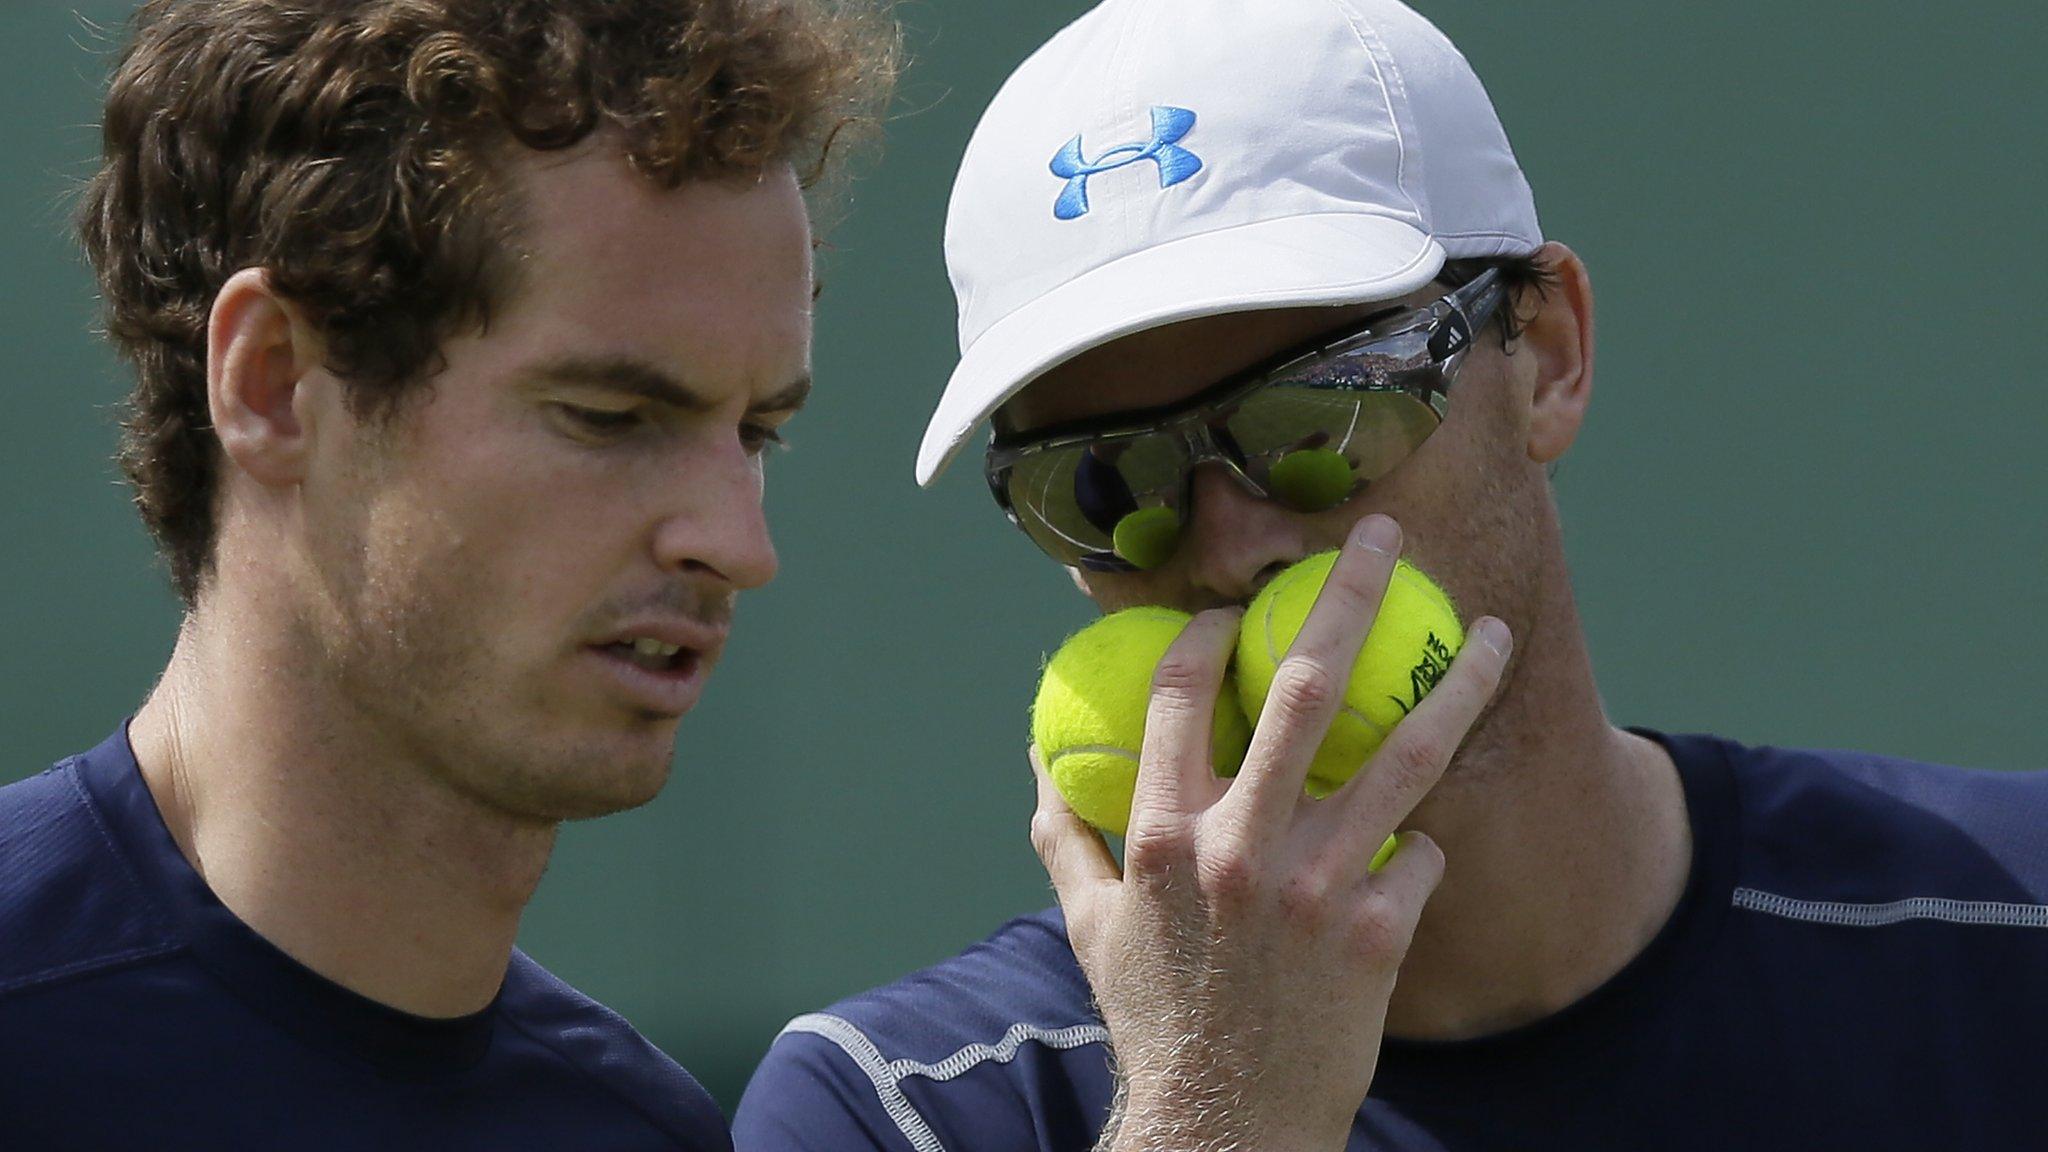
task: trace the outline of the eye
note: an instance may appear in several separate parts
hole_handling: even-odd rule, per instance
[[[772,447],[781,448],[787,446],[787,442],[781,434],[777,426],[758,423],[750,423],[741,425],[740,434],[742,445],[752,454],[764,454]]]
[[[585,439],[602,440],[616,439],[637,427],[641,421],[639,409],[602,409],[557,402],[550,408],[573,434]]]

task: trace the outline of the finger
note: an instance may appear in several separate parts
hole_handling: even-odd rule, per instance
[[[1202,811],[1213,803],[1224,787],[1213,771],[1212,724],[1217,700],[1236,641],[1241,613],[1233,609],[1203,612],[1193,618],[1161,659],[1154,672],[1126,842],[1128,853],[1133,839],[1142,839],[1144,832],[1176,816]]]
[[[1397,837],[1397,848],[1383,867],[1365,882],[1365,895],[1359,906],[1362,911],[1360,934],[1362,946],[1397,964],[1406,955],[1426,903],[1442,881],[1445,865],[1443,854],[1437,844],[1427,835],[1410,830]]]
[[[1385,594],[1400,551],[1400,528],[1391,518],[1376,513],[1361,520],[1337,560],[1285,658],[1278,664],[1244,764],[1227,802],[1246,806],[1244,817],[1256,831],[1282,821],[1298,805],[1310,765],[1344,699],[1354,665]]]
[[[1395,728],[1362,769],[1318,808],[1318,818],[1333,822],[1332,841],[1346,845],[1346,866],[1362,876],[1374,848],[1403,823],[1440,778],[1462,741],[1498,687],[1512,641],[1505,624],[1487,616],[1474,623],[1466,642],[1444,677]]]
[[[1037,787],[1037,805],[1030,826],[1032,844],[1050,878],[1071,923],[1093,893],[1121,878],[1116,861],[1100,834],[1070,809],[1045,770],[1038,749],[1033,745],[1029,754]]]

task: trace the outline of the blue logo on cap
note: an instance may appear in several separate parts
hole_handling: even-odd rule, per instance
[[[1162,191],[1190,178],[1203,169],[1203,160],[1178,144],[1196,124],[1196,114],[1186,109],[1163,106],[1151,107],[1152,138],[1146,143],[1132,143],[1113,148],[1091,162],[1082,154],[1082,138],[1078,134],[1063,146],[1051,161],[1051,173],[1068,181],[1055,204],[1053,213],[1058,220],[1072,220],[1087,214],[1090,208],[1087,196],[1087,180],[1092,176],[1146,160],[1156,162]]]

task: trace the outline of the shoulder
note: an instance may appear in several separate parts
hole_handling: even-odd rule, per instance
[[[1064,923],[1054,909],[1014,920],[952,958],[833,1005],[824,1012],[800,1017],[785,1031],[846,1039],[845,1047],[874,1046],[886,1060],[936,1064],[955,1059],[964,1049],[979,1055],[978,1044],[1008,1052],[1019,1040],[1060,1043],[1089,1042],[1101,1026],[1091,1007],[1088,986],[1066,940]]]
[[[1809,899],[1891,901],[1927,898],[2032,904],[2048,901],[2048,840],[2039,832],[2048,822],[2048,772],[1972,769],[1848,751],[1751,747],[1718,740],[1731,771],[1738,803],[1742,882],[1769,895],[1775,886],[1797,886]]]
[[[790,1022],[757,1070],[735,1117],[735,1139],[749,1149],[958,1147],[953,1134],[974,1130],[978,1147],[1038,1147],[1043,1140],[1084,1146],[1093,1141],[1110,1088],[1107,1039],[1056,909],[1015,920],[951,959]]]
[[[34,777],[0,788],[0,997],[113,968],[168,952],[178,945],[169,919],[151,899],[85,786],[80,759],[72,758]]]
[[[521,951],[514,950],[501,1003],[507,1022],[527,1039],[586,1077],[596,1088],[611,1095],[681,1141],[685,1147],[729,1148],[723,1113],[694,1077],[637,1031],[624,1018],[555,976]]]

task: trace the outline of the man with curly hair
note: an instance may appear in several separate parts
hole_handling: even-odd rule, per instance
[[[137,371],[121,459],[186,611],[169,667],[138,712],[97,748],[0,792],[0,1145],[11,1149],[728,1148],[719,1110],[691,1078],[620,1019],[552,977],[512,945],[561,823],[642,805],[665,783],[679,718],[694,705],[727,637],[735,596],[768,580],[777,566],[762,514],[763,454],[809,390],[813,241],[802,189],[848,130],[872,124],[894,66],[894,32],[875,10],[818,0],[153,0],[139,10],[106,99],[103,165],[86,190],[80,230],[101,284],[110,336]]]

